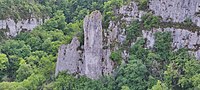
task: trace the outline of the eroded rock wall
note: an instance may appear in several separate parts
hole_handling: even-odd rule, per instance
[[[149,48],[153,48],[155,42],[155,38],[154,34],[157,32],[170,32],[172,36],[173,40],[172,45],[172,47],[175,51],[179,49],[184,48],[188,49],[190,53],[194,55],[196,58],[200,60],[200,37],[199,33],[200,33],[199,31],[193,32],[192,32],[188,30],[183,29],[167,28],[157,28],[159,29],[155,29],[148,31],[150,30],[145,30],[141,31],[143,32],[143,37],[146,38],[147,42],[147,47]]]
[[[102,76],[102,61],[101,61],[103,57],[103,37],[102,32],[103,34],[102,23],[102,16],[100,12],[99,11],[95,11],[90,15],[86,16],[84,20],[84,49],[85,71],[85,75],[90,78],[94,79]]]
[[[138,10],[138,8],[137,3],[133,2],[130,2],[130,4],[122,6],[119,10],[119,14],[122,14],[123,18],[122,16],[121,20],[125,20],[126,22],[130,22],[134,20],[140,20],[141,22],[141,17],[145,14],[147,13],[144,11]]]
[[[62,45],[59,50],[56,68],[56,77],[60,71],[69,71],[67,72],[71,74],[74,73],[80,75],[84,75],[92,79],[97,79],[101,77],[102,76],[111,74],[113,70],[113,63],[110,59],[110,56],[111,52],[110,47],[106,48],[103,48],[104,45],[108,45],[109,47],[109,43],[103,41],[111,41],[107,39],[109,38],[105,38],[105,34],[103,34],[102,23],[102,16],[100,12],[98,11],[94,11],[89,15],[85,17],[84,22],[84,26],[83,24],[84,30],[84,44],[82,49],[78,48],[81,47],[82,47],[76,38],[74,38],[70,44],[66,45]]]
[[[183,22],[187,19],[191,19],[193,23],[200,27],[200,18],[198,14],[199,14],[200,10],[200,0],[149,0],[148,6],[149,4],[149,10],[153,11],[154,15],[159,16],[161,16],[164,22],[175,22],[179,23]],[[148,48],[152,49],[154,45],[155,41],[155,39],[154,34],[157,32],[163,32],[168,31],[166,32],[171,32],[173,38],[172,47],[175,49],[173,50],[177,50],[181,48],[186,48],[190,50],[188,51],[196,57],[196,58],[200,60],[200,36],[200,32],[198,31],[192,32],[191,30],[172,28],[155,28],[151,30],[143,30],[142,33],[143,33],[142,37],[147,39],[147,48]],[[137,2],[132,2],[128,5],[125,5],[120,8],[119,13],[122,14],[123,18],[122,16],[121,20],[126,20],[124,21],[129,22],[135,20],[141,20],[141,16],[148,12],[138,10]]]
[[[149,0],[149,9],[153,11],[155,15],[160,16],[164,19],[162,20],[165,21],[170,22],[168,21],[176,22],[180,22],[178,23],[182,22],[187,19],[191,19],[197,26],[200,26],[200,18],[198,14],[200,13],[200,0]]]
[[[121,22],[125,21],[127,26],[129,26],[131,21],[136,20],[140,20],[141,22],[141,17],[147,12],[139,10],[136,2],[132,2],[128,5],[125,5],[120,8],[118,12],[123,17],[117,22],[111,20],[108,29],[102,29],[102,14],[98,11],[94,11],[89,15],[85,17],[84,22],[84,45],[82,46],[75,44],[76,40],[72,40],[71,44],[67,45],[62,45],[59,52],[56,69],[56,74],[61,71],[67,71],[70,73],[76,73],[80,75],[84,75],[92,79],[97,79],[102,76],[109,75],[113,73],[113,68],[115,63],[111,59],[110,61],[110,56],[113,51],[119,50],[120,45],[122,45],[126,39],[126,30],[122,27]],[[177,22],[179,23],[185,21],[185,19],[189,18],[198,26],[200,26],[200,20],[197,14],[199,11],[199,0],[149,0],[149,9],[153,11],[155,15],[162,17],[164,22]],[[173,39],[172,46],[175,51],[181,48],[185,48],[189,49],[190,54],[193,54],[196,58],[200,60],[200,35],[199,31],[193,32],[191,30],[172,28],[155,28],[151,30],[143,30],[141,37],[146,38],[147,42],[147,48],[152,49],[155,43],[155,39],[154,34],[157,32],[171,32]],[[125,61],[129,56],[128,52],[125,49],[121,54]],[[81,50],[77,47],[83,47]]]
[[[1,29],[5,29],[7,30],[6,34],[7,36],[11,36],[13,37],[17,35],[19,33],[24,30],[25,31],[29,31],[33,30],[36,26],[40,25],[44,22],[43,21],[42,19],[30,18],[32,19],[23,20],[16,22],[12,19],[9,18],[5,20],[0,20],[0,31]]]
[[[82,66],[81,65],[80,61],[79,61],[81,57],[79,51],[77,51],[79,46],[80,46],[80,43],[76,37],[74,38],[73,39],[70,44],[66,45],[62,45],[59,50],[58,55],[56,67],[56,70],[55,75],[57,76],[59,72],[66,71],[71,74],[81,73],[79,71],[79,69],[82,69],[78,67]]]

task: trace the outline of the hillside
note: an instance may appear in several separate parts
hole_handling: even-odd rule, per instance
[[[200,0],[112,0],[0,0],[0,56],[0,90],[199,90],[200,88],[200,4]]]

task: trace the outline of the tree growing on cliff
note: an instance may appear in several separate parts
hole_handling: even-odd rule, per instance
[[[147,75],[146,77],[148,71],[147,70],[146,66],[143,64],[142,64],[141,60],[135,59],[133,56],[132,58],[131,56],[130,61],[127,65],[123,66],[121,66],[118,73],[117,72],[116,82],[118,89],[123,88],[121,87],[125,85],[127,86],[132,90],[143,90],[147,89],[147,77],[146,79]]]

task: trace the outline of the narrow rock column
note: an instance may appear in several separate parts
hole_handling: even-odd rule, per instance
[[[84,54],[85,58],[84,56],[85,63],[84,61],[85,71],[85,75],[90,78],[95,79],[97,79],[102,76],[102,61],[101,61],[103,57],[102,53],[103,49],[102,47],[103,43],[102,26],[102,16],[100,12],[98,11],[94,11],[89,15],[85,17],[84,22]]]

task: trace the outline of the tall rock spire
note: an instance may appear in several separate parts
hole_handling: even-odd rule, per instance
[[[79,51],[80,44],[77,38],[74,38],[70,44],[61,46],[59,51],[58,56],[56,68],[56,77],[60,71],[68,71],[69,74],[73,74],[84,75],[92,79],[98,79],[102,76],[111,74],[113,69],[113,64],[109,57],[111,53],[110,48],[106,49],[103,49],[103,45],[107,42],[103,42],[103,36],[104,38],[102,27],[102,16],[100,12],[99,11],[95,11],[88,15],[84,18],[84,25],[83,23],[84,31],[84,45],[82,49],[80,50]]]
[[[101,76],[102,76],[102,61],[101,63],[103,56],[102,54],[103,50],[103,37],[102,32],[103,34],[102,25],[102,16],[100,12],[98,11],[94,11],[89,15],[85,17],[84,22],[84,52],[84,56],[85,64],[84,62],[85,70],[85,75],[90,78],[95,79]]]

